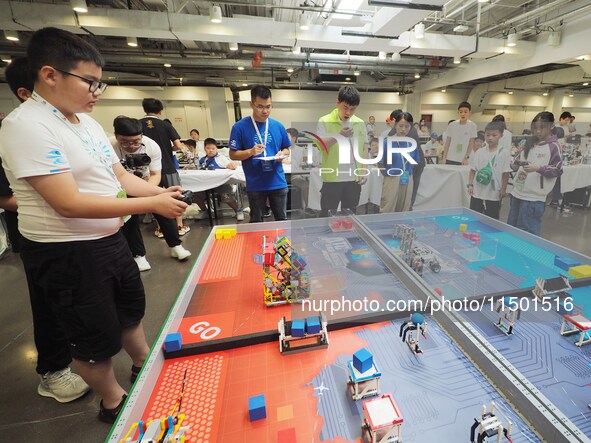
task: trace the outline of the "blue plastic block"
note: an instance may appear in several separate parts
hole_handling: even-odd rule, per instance
[[[320,321],[318,316],[314,316],[312,317],[308,317],[306,320],[306,332],[309,334],[318,334],[320,331]]]
[[[353,354],[353,365],[358,372],[363,373],[369,370],[373,365],[373,356],[367,349],[363,348],[362,349]]]
[[[568,257],[555,256],[554,265],[566,271],[568,271],[570,267],[579,266],[581,263],[576,260],[572,259]]]
[[[266,418],[266,406],[265,395],[261,393],[261,395],[250,397],[248,401],[249,415],[250,421],[254,421]]]
[[[166,336],[164,343],[164,347],[167,352],[171,352],[176,351],[181,349],[182,345],[182,337],[180,332],[175,332],[177,333],[171,333]]]
[[[293,320],[291,326],[291,336],[294,337],[304,337],[305,331],[305,322],[302,318],[302,320]]]

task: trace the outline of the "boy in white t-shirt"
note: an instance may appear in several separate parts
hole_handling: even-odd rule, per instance
[[[100,125],[85,113],[92,111],[107,84],[100,81],[104,59],[92,45],[72,33],[55,28],[45,28],[35,32],[29,41],[27,55],[35,81],[33,96],[4,119],[0,134],[0,152],[7,177],[18,201],[19,230],[24,235],[21,258],[29,276],[37,284],[36,296],[42,297],[52,308],[67,337],[75,370],[101,398],[99,419],[113,423],[125,401],[126,393],[115,378],[111,359],[123,346],[132,359],[132,375],[138,372],[149,352],[142,325],[145,308],[145,295],[138,268],[120,231],[123,217],[129,214],[156,212],[168,217],[180,216],[187,205],[179,200],[181,188],[177,186],[165,189],[154,186],[125,171]],[[139,198],[126,199],[124,189]]]
[[[485,136],[486,144],[480,149],[474,153],[470,160],[470,170],[467,188],[471,196],[470,209],[477,211],[495,219],[499,219],[501,201],[507,194],[507,186],[509,177],[511,156],[510,150],[498,145],[502,136],[505,125],[501,122],[490,122],[485,129]]]
[[[442,160],[443,164],[460,165],[467,165],[471,153],[474,149],[474,141],[477,136],[477,127],[475,123],[469,120],[471,109],[471,105],[467,102],[461,102],[458,107],[458,120],[450,123],[446,131],[446,138],[444,143],[443,156]]]

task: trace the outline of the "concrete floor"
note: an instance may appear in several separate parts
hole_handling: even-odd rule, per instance
[[[0,441],[45,442],[102,442],[109,432],[109,425],[99,422],[96,416],[100,399],[93,393],[71,403],[61,405],[52,399],[40,397],[36,392],[38,380],[35,370],[36,353],[34,345],[30,310],[26,285],[20,259],[16,254],[10,253],[0,261],[0,295],[2,306],[0,313],[0,364]],[[149,344],[154,340],[188,273],[197,258],[201,247],[210,231],[207,221],[189,221],[192,231],[184,237],[184,246],[194,254],[183,264],[170,257],[165,242],[154,237],[152,225],[143,225],[145,243],[148,252],[147,257],[153,269],[142,274],[147,296],[147,310],[144,324]],[[560,213],[557,209],[548,207],[544,215],[542,237],[581,253],[591,256],[591,210],[575,208],[572,214]],[[115,373],[125,389],[130,388],[129,373],[131,363],[127,355],[122,352],[114,358]],[[504,206],[501,219],[506,220],[508,205]],[[227,217],[228,224],[235,221]]]

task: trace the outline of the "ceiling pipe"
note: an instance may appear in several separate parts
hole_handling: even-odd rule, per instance
[[[189,69],[197,67],[205,69],[226,69],[234,71],[239,66],[245,66],[247,70],[241,71],[246,74],[251,73],[259,73],[265,70],[276,68],[284,70],[290,66],[296,69],[306,68],[327,69],[332,70],[336,69],[353,72],[354,70],[365,71],[378,71],[384,73],[394,74],[403,73],[415,73],[418,68],[408,66],[365,64],[344,64],[313,62],[292,63],[288,65],[283,61],[279,60],[275,61],[264,59],[260,67],[256,71],[249,67],[249,60],[245,61],[239,61],[226,59],[208,60],[206,64],[197,60],[193,62],[189,60],[180,61],[176,60],[161,58],[142,58],[142,60],[134,61],[125,56],[105,56],[107,63],[107,70],[113,71],[132,72],[136,72],[148,69],[149,70],[162,69],[163,64],[170,60],[173,65],[173,69],[181,72],[185,69]],[[118,68],[112,64],[119,64],[123,65],[130,62],[138,63],[132,67]],[[430,69],[428,66],[420,67],[426,74]]]
[[[506,20],[508,23],[497,24],[487,28],[481,31],[481,35],[485,35],[490,32],[502,27],[507,27],[509,22],[511,25],[511,27],[517,27],[521,25],[521,21],[525,20],[525,22],[534,20],[546,14],[546,11],[557,7],[561,5],[569,2],[569,0],[556,0],[556,1],[537,7],[534,11],[526,12]]]
[[[389,58],[380,60],[373,56],[352,56],[336,54],[326,54],[306,53],[298,54],[264,51],[263,66],[286,67],[286,60],[292,66],[296,66],[302,63],[320,63],[330,66],[337,64],[342,65],[351,65],[353,70],[357,67],[361,69],[369,68],[373,69],[389,69],[396,70],[402,67],[415,68],[430,68],[429,58],[420,60],[408,58],[404,58],[396,63]],[[177,67],[186,66],[199,66],[205,68],[212,66],[229,67],[245,66],[250,65],[250,58],[222,58],[210,56],[196,58],[191,56],[182,58],[174,57],[170,54],[166,56],[133,55],[128,51],[124,54],[119,52],[115,53],[102,52],[108,62],[119,63],[131,63],[139,65],[161,65],[165,63],[170,63]]]

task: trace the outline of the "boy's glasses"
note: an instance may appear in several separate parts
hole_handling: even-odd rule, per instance
[[[76,74],[71,73],[54,67],[55,70],[63,74],[75,77],[80,79],[89,85],[89,92],[92,93],[96,92],[98,89],[102,93],[105,91],[108,85],[106,83],[99,81],[89,79]]]
[[[264,105],[258,105],[254,108],[261,112],[267,110],[265,111],[270,111],[272,109],[272,105],[262,106]]]

